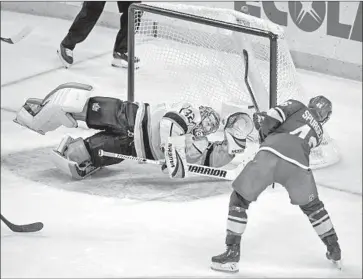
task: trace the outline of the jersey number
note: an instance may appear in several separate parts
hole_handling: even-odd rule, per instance
[[[290,132],[291,133],[289,134],[296,135],[302,139],[305,140],[308,134],[311,130],[310,126],[306,124]],[[312,136],[311,135],[308,141],[308,145],[309,143],[310,148],[314,148],[317,144],[317,140],[316,137]]]
[[[183,111],[184,114],[188,120],[188,122],[192,124],[197,124],[193,121],[195,117],[195,116],[192,110],[187,108],[184,108]]]

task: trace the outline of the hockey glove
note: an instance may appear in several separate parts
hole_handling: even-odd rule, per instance
[[[257,112],[253,114],[253,122],[256,129],[256,130],[260,130],[262,123],[267,115],[267,113],[265,112]]]
[[[169,137],[164,150],[166,164],[170,179],[171,178],[185,178],[187,175],[187,164],[185,150],[185,136],[176,136],[174,137]]]
[[[253,124],[251,119],[249,115],[245,113],[240,112],[236,112],[229,116],[226,121],[224,129],[225,139],[227,141],[228,149],[228,153],[231,155],[235,155],[241,153],[243,153],[246,147],[246,139],[248,135],[252,132],[253,128]]]

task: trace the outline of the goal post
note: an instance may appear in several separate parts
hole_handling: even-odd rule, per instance
[[[277,102],[277,39],[278,35],[273,33],[273,32],[256,28],[209,18],[185,13],[178,11],[145,4],[140,4],[134,3],[130,5],[128,13],[128,28],[130,32],[128,32],[128,101],[134,101],[135,97],[135,68],[134,64],[135,48],[135,34],[134,29],[137,33],[137,28],[134,23],[138,21],[139,14],[146,12],[172,18],[180,19],[182,21],[186,21],[231,31],[248,34],[260,37],[268,38],[270,42],[270,60],[269,73],[270,77],[269,92],[269,107],[275,106]],[[155,26],[157,23],[153,22],[153,27],[155,32]]]

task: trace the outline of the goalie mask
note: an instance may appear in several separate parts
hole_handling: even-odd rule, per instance
[[[321,124],[325,124],[329,119],[332,113],[332,104],[330,100],[325,97],[320,95],[313,98],[309,101],[308,107],[312,112],[317,119]]]
[[[196,125],[192,131],[192,134],[197,137],[202,137],[214,133],[218,130],[220,123],[220,117],[218,113],[213,109],[210,107],[204,106],[200,106],[199,109],[201,117],[201,121]]]

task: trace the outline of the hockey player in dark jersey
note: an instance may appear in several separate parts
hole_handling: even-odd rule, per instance
[[[318,96],[311,99],[307,107],[297,100],[289,100],[263,113],[255,113],[253,117],[256,128],[259,132],[260,148],[253,160],[249,162],[232,184],[234,190],[230,198],[226,237],[225,242],[227,246],[226,252],[212,258],[212,269],[227,272],[238,272],[238,263],[240,259],[240,243],[247,224],[247,210],[251,202],[256,201],[259,195],[270,185],[276,182],[285,187],[289,195],[292,204],[298,205],[308,218],[319,237],[327,247],[326,258],[339,263],[341,259],[341,252],[337,235],[324,204],[319,198],[313,174],[309,166],[309,156],[311,149],[319,145],[323,138],[323,130],[322,125],[328,121],[332,113],[332,104],[325,96]]]
[[[140,157],[152,160],[166,159],[166,167],[171,178],[180,177],[180,173],[185,173],[185,169],[181,168],[176,173],[172,164],[167,164],[174,160],[181,160],[181,165],[186,168],[187,162],[212,167],[220,167],[227,164],[239,153],[244,151],[246,144],[246,138],[253,128],[253,123],[250,117],[245,113],[235,113],[226,119],[224,129],[224,141],[209,142],[207,136],[217,131],[221,121],[219,114],[210,107],[202,106],[196,107],[187,103],[174,107],[170,107],[165,104],[151,106],[146,103],[135,103],[109,97],[91,97],[91,86],[74,83],[68,83],[58,87],[48,94],[43,100],[35,99],[28,99],[15,118],[15,122],[39,133],[44,134],[63,126],[74,128],[78,126],[78,121],[84,121],[89,128],[101,131],[85,139],[65,136],[51,157],[56,166],[65,173],[76,179],[84,178],[102,167],[119,163],[124,160],[118,158],[100,157],[97,152],[101,149],[105,151]],[[174,140],[175,150],[170,158],[169,140]],[[176,151],[178,152],[178,158],[173,158]]]

